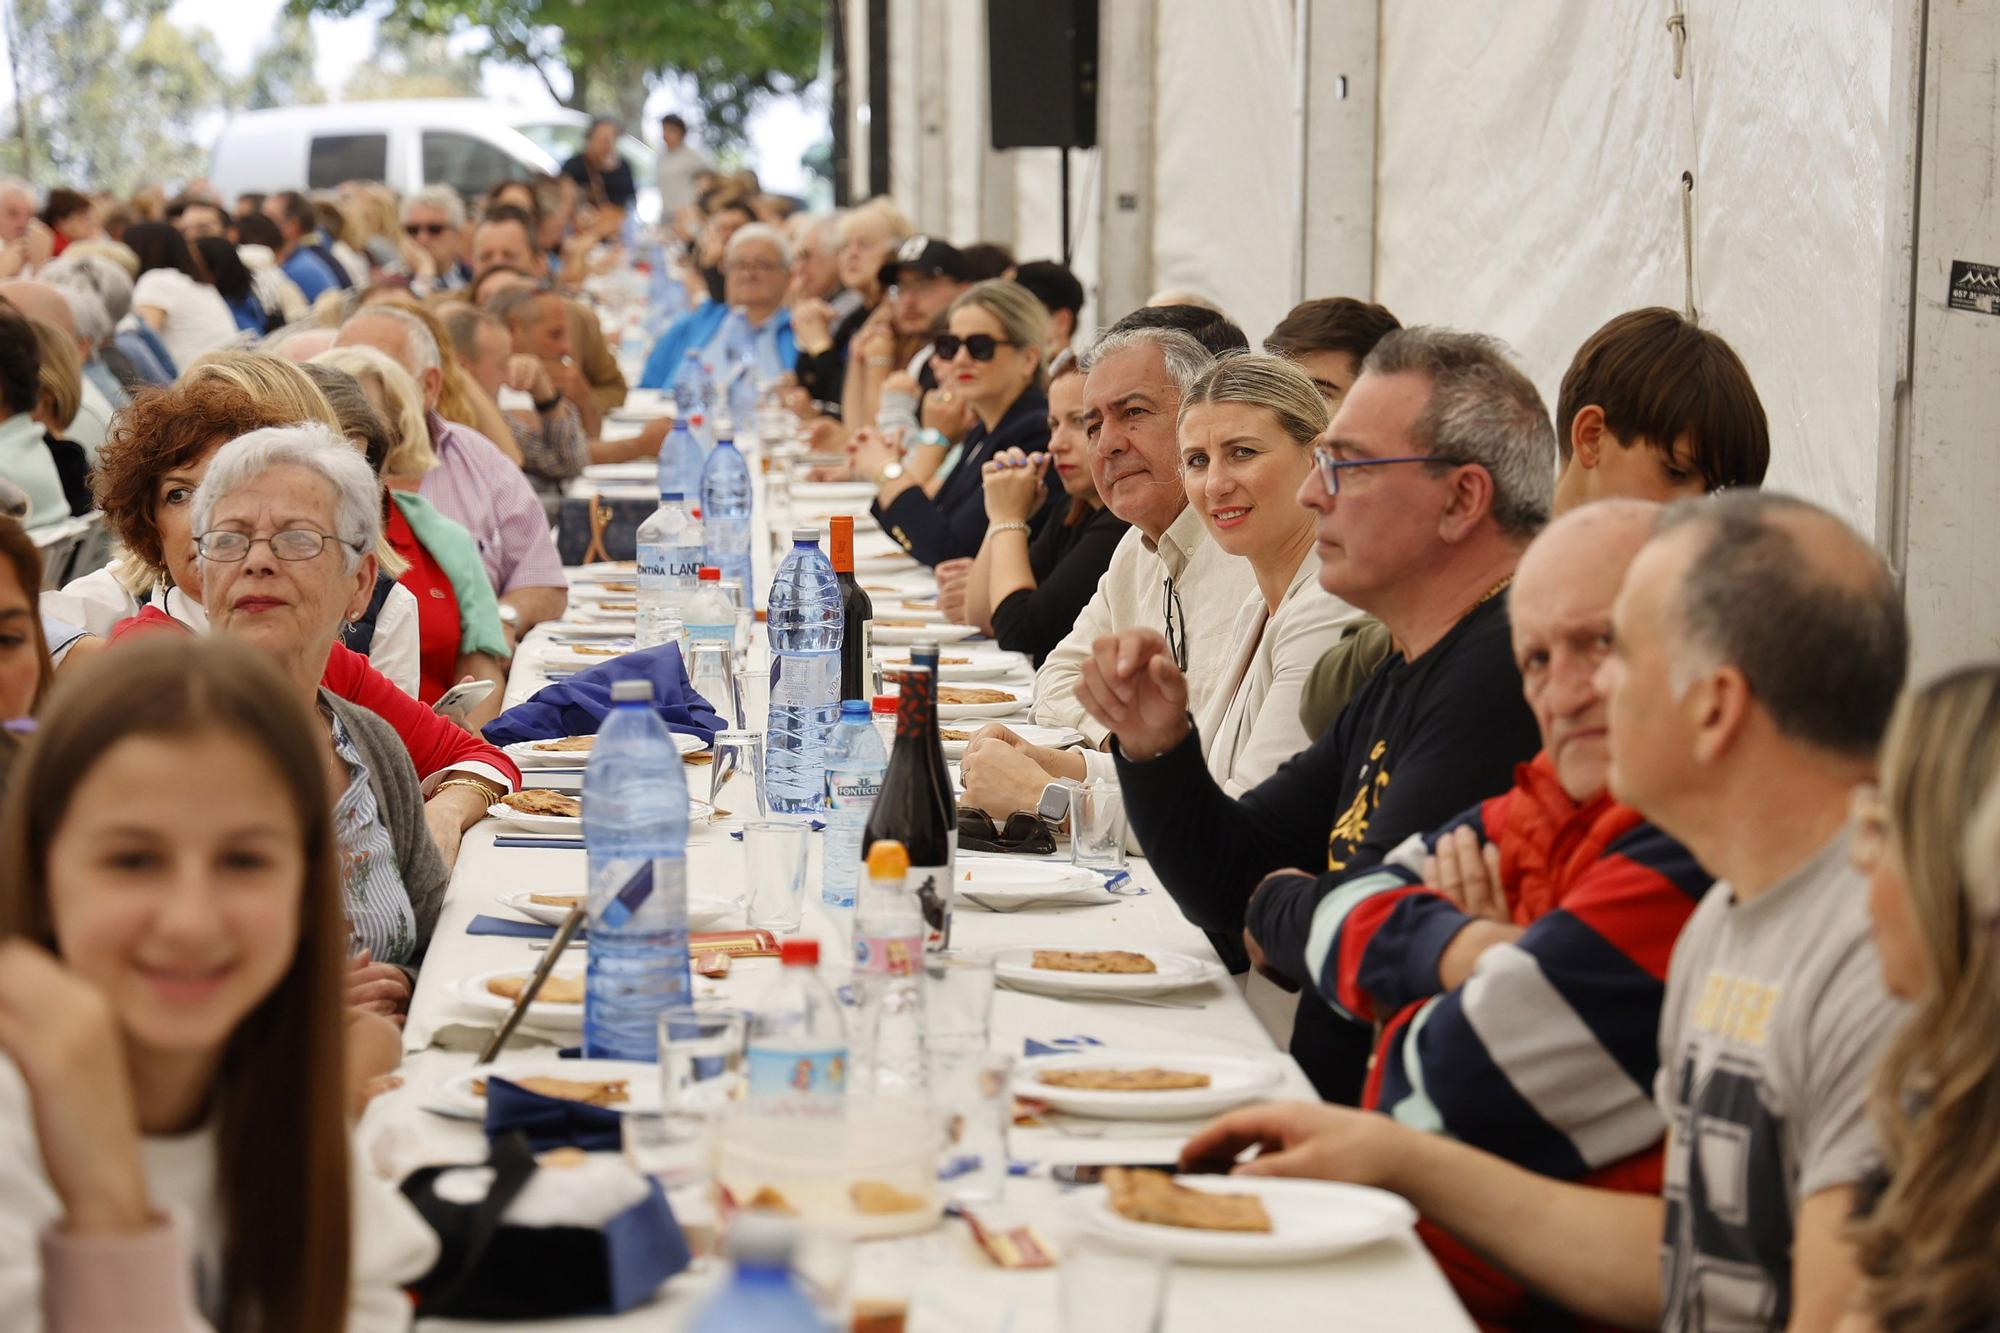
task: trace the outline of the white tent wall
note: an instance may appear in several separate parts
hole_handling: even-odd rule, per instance
[[[1402,0],[1381,10],[1376,296],[1407,322],[1434,322],[1491,332],[1513,344],[1550,403],[1573,349],[1608,316],[1643,304],[1683,304],[1682,171],[1694,173],[1695,303],[1703,322],[1729,339],[1749,366],[1772,422],[1772,485],[1816,499],[1872,533],[1881,420],[1878,375],[1884,260],[1884,163],[1890,100],[1890,0],[1781,5],[1765,0],[1718,0],[1690,5],[1683,78],[1674,78],[1673,0],[1616,5],[1580,0],[1469,6],[1451,0]]]

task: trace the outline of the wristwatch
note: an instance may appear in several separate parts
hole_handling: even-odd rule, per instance
[[[904,475],[905,468],[901,460],[891,462],[878,472],[876,479],[878,484],[899,479]]]
[[[1071,786],[1062,780],[1045,784],[1037,804],[1037,814],[1044,820],[1051,823],[1059,823],[1068,816],[1072,795]]]

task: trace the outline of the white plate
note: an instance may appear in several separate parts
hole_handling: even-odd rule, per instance
[[[501,748],[523,768],[540,767],[574,768],[584,766],[591,751],[540,751],[537,746],[549,743],[545,740],[531,740],[511,743]],[[677,732],[670,732],[680,754],[685,756],[708,748],[699,737]]]
[[[954,884],[961,901],[968,901],[978,909],[991,902],[1000,906],[1067,903],[1096,905],[1116,901],[1116,896],[1105,890],[1105,878],[1091,871],[1068,866],[1039,863],[1016,858],[976,859],[962,853],[956,862]],[[980,901],[967,899],[968,894]]]
[[[592,604],[608,601],[637,602],[636,575],[625,579],[607,578],[600,580],[579,580],[569,587],[569,596],[579,602]]]
[[[994,654],[978,654],[963,662],[940,661],[939,675],[946,684],[956,681],[981,681],[1017,677],[1032,679],[1023,660],[1012,655]],[[895,657],[877,657],[886,677],[891,673],[908,669],[912,665],[906,651]],[[885,692],[894,693],[895,679],[885,678]],[[941,653],[941,659],[953,655]]]
[[[587,465],[582,474],[584,478],[592,482],[629,483],[641,483],[656,479],[658,471],[657,460],[639,460],[630,462],[595,464]]]
[[[981,631],[975,626],[942,623],[910,625],[891,625],[877,619],[871,630],[873,642],[894,645],[908,645],[920,642],[955,643],[979,636]],[[901,620],[903,617],[886,617],[890,620]]]
[[[615,660],[619,657],[636,650],[636,646],[629,646],[618,650],[610,655],[599,655],[551,646],[542,651],[539,663],[542,668],[574,672],[581,672]]]
[[[550,626],[551,631],[547,637],[547,645],[557,650],[578,643],[619,646],[628,651],[636,645],[634,630],[613,625],[599,626],[557,622]]]
[[[545,925],[559,926],[570,910],[564,906],[532,902],[532,891],[519,890],[502,893],[498,899],[501,904],[529,919]],[[700,930],[721,922],[740,909],[741,905],[734,900],[696,895],[690,895],[688,901],[688,922],[690,929]]]
[[[1107,1191],[1101,1186],[1079,1193],[1074,1204],[1089,1229],[1121,1248],[1158,1255],[1180,1262],[1223,1265],[1293,1264],[1320,1260],[1409,1232],[1417,1219],[1416,1211],[1400,1196],[1370,1187],[1315,1180],[1240,1176],[1197,1176],[1179,1178],[1188,1188],[1235,1194],[1254,1194],[1261,1199],[1274,1227],[1270,1233],[1219,1232],[1135,1222],[1111,1209]]]
[[[1017,989],[1061,996],[1120,995],[1156,995],[1202,985],[1227,975],[1219,962],[1159,948],[1137,948],[1124,951],[1143,954],[1154,962],[1157,972],[1146,974],[1083,973],[1037,969],[1031,966],[1035,949],[1074,949],[1073,945],[1045,943],[1040,945],[1014,945],[990,949],[998,980]]]
[[[790,494],[794,500],[826,501],[841,500],[872,500],[879,489],[874,483],[862,481],[820,482],[802,481],[791,483]]]
[[[1210,1116],[1261,1098],[1282,1078],[1276,1059],[1100,1048],[1024,1059],[1016,1067],[1013,1086],[1016,1096],[1039,1101],[1064,1114],[1103,1119],[1175,1120]],[[1041,1082],[1038,1075],[1047,1070],[1156,1068],[1209,1075],[1212,1083],[1205,1088],[1146,1091],[1085,1090],[1055,1087]]]
[[[1025,712],[1030,706],[1031,700],[1023,695],[1016,695],[1011,701],[969,704],[963,703],[940,703],[937,708],[940,719],[946,721],[973,719],[1002,718]]]
[[[1011,722],[1006,724],[1009,730],[1030,744],[1057,747],[1075,739],[1076,733],[1068,729],[1047,727],[1033,724]],[[968,741],[956,740],[947,737],[940,740],[947,759],[956,760],[962,757]],[[977,734],[979,726],[964,725],[945,729],[961,731],[969,735]]]
[[[563,624],[599,627],[613,625],[627,628],[627,638],[630,634],[629,627],[636,626],[637,614],[636,600],[629,599],[622,601],[586,602],[581,601],[570,604],[565,613]]]
[[[494,978],[531,975],[539,961],[539,956],[527,966],[493,970],[456,981],[450,988],[453,994],[464,1003],[502,1015],[512,1009],[513,1001],[486,990],[486,983]],[[554,1003],[538,999],[529,1006],[527,1017],[538,1027],[574,1031],[581,1031],[584,1007],[582,1003]],[[581,981],[584,975],[581,968],[559,968],[550,975],[572,978]]]
[[[502,803],[496,801],[487,811],[489,816],[530,833],[550,835],[580,836],[583,831],[580,815],[572,817],[529,814],[516,811]],[[712,809],[707,802],[690,798],[690,824],[704,823],[712,816]]]
[[[580,580],[637,582],[637,561],[603,561],[572,568],[566,571],[571,582]]]
[[[476,1080],[495,1076],[515,1080],[530,1076],[548,1076],[587,1081],[627,1079],[628,1101],[605,1109],[620,1113],[658,1114],[660,1106],[660,1072],[657,1064],[611,1060],[543,1057],[505,1060],[491,1066],[477,1066],[436,1084],[428,1106],[442,1115],[484,1122],[486,1110],[485,1097],[472,1089]]]

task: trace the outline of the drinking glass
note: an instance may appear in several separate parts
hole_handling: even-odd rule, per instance
[[[1119,786],[1114,779],[1091,779],[1078,784],[1074,792],[1070,813],[1073,865],[1094,869],[1118,869],[1126,865],[1125,818]]]
[[[728,730],[716,733],[713,741],[708,800],[715,813],[713,819],[716,824],[731,827],[768,817],[763,774],[763,735],[756,731]]]
[[[740,1010],[711,1005],[667,1009],[657,1018],[661,1091],[660,1134],[653,1146],[651,1174],[677,1185],[711,1178],[715,1128],[723,1112],[745,1093],[746,1018]]]
[[[749,731],[761,731],[767,722],[770,690],[769,666],[761,668],[753,666],[736,672],[736,681],[741,710],[735,721],[739,729]]]
[[[934,1053],[983,1053],[988,1047],[995,978],[994,963],[991,957],[954,951],[928,953],[925,959],[925,1033],[927,1048]]]
[[[748,898],[747,923],[750,929],[767,929],[788,934],[799,931],[809,868],[810,826],[794,822],[760,821],[746,823],[743,831]]]
[[[719,640],[694,641],[690,649],[688,673],[691,688],[709,702],[728,726],[742,717],[743,708],[737,685],[732,646]]]
[[[1122,1252],[1101,1239],[1084,1234],[1066,1245],[1058,1272],[1062,1333],[1157,1333],[1161,1327],[1169,1269],[1162,1255]]]
[[[944,1148],[938,1176],[952,1198],[970,1203],[990,1203],[1001,1199],[1009,1169],[1007,1138],[1013,1115],[1012,1075],[1014,1062],[1010,1055],[982,1050],[945,1048],[930,1055],[931,1098],[944,1128]]]

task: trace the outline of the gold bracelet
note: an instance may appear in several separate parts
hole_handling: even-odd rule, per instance
[[[432,793],[433,797],[453,788],[467,789],[476,792],[484,803],[490,804],[500,798],[486,782],[470,777],[450,778],[439,784]]]

